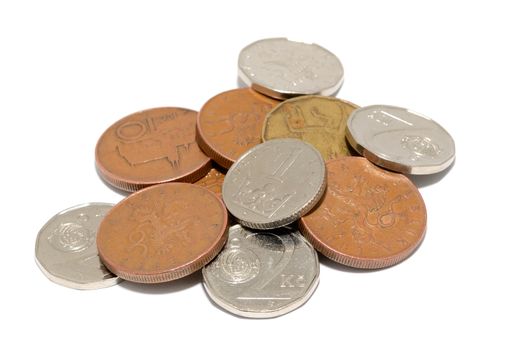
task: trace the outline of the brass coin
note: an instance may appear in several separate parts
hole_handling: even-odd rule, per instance
[[[263,125],[262,136],[263,141],[281,138],[297,138],[307,142],[316,147],[325,160],[351,155],[346,139],[346,131],[347,121],[351,113],[359,107],[353,103],[332,97],[316,96],[302,96],[282,102],[267,115]]]

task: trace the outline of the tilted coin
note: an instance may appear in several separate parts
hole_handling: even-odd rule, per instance
[[[206,188],[219,195],[221,195],[222,191],[222,187],[225,175],[226,170],[222,168],[216,164],[213,164],[211,170],[202,178],[195,183],[195,184]]]
[[[256,92],[248,88],[240,88],[221,93],[208,100],[201,109],[197,118],[196,139],[202,150],[217,163],[227,169],[245,152],[261,142],[261,131],[266,114],[280,102]]]
[[[319,262],[316,252],[296,229],[284,228],[271,231],[254,231],[235,225],[230,228],[228,242],[217,258],[202,270],[204,286],[208,294],[215,303],[231,313],[250,318],[263,318],[276,317],[287,313],[301,306],[310,298],[319,283]]]
[[[121,278],[135,282],[148,283],[158,283],[177,279],[197,271],[214,258],[222,248],[226,242],[228,217],[224,204],[218,196],[209,190],[196,185],[184,183],[168,183],[150,187],[135,193],[124,199],[110,211],[100,225],[97,240],[99,254],[106,267]]]
[[[327,189],[320,204],[311,212],[299,220],[300,230],[319,252],[331,259],[342,264],[357,268],[372,269],[387,267],[398,263],[411,255],[423,239],[426,229],[426,209],[422,198],[416,187],[406,176],[390,172],[377,167],[363,157],[346,157],[327,161]]]
[[[298,138],[311,144],[319,150],[324,160],[335,158],[342,156],[351,155],[347,145],[345,130],[347,125],[347,120],[349,116],[358,106],[346,101],[331,97],[317,96],[302,96],[284,101],[274,108],[267,116],[264,123],[262,134],[263,141],[281,138]]]
[[[374,163],[390,170],[408,174],[431,174],[439,172],[450,166],[455,158],[455,144],[449,133],[435,121],[404,108],[384,105],[375,105],[358,109],[353,112],[347,123],[347,138],[351,145],[361,154]]]
[[[105,268],[99,258],[95,242],[99,224],[108,211],[112,208],[113,204],[97,203],[87,203],[67,209],[55,215],[41,229],[36,240],[35,255],[37,264],[45,275],[52,281],[64,286],[77,289],[97,289],[111,286],[119,283],[120,279]]]
[[[239,54],[238,67],[238,73],[243,82],[254,89],[273,98],[284,99],[306,94],[332,95],[339,90],[343,80],[343,66],[337,57],[329,51],[318,45],[292,41],[285,38],[270,38],[254,42],[243,49]]]
[[[261,144],[246,152],[229,170],[224,180],[222,191],[223,199],[229,211],[241,225],[258,229],[269,229],[283,226],[295,221],[314,207],[321,197],[326,187],[325,165],[323,159],[318,151],[308,143],[295,139],[276,139]]]
[[[97,169],[102,178],[115,187],[127,191],[134,191],[155,184],[176,181],[194,182],[204,176],[211,168],[211,161],[199,148],[195,140],[195,129],[197,112],[182,108],[167,107],[146,110],[130,115],[116,122],[105,131],[98,141],[95,152]]]

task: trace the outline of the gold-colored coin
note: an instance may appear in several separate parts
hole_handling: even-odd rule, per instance
[[[351,154],[346,142],[346,129],[348,117],[358,106],[352,103],[337,98],[311,95],[294,98],[284,101],[277,106],[267,115],[263,126],[262,137],[263,141],[280,138],[298,138],[311,144],[318,149],[325,160],[332,159]]]

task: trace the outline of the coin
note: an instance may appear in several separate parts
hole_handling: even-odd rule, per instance
[[[455,158],[455,145],[453,139],[445,129],[433,120],[404,108],[384,105],[375,105],[358,109],[353,112],[347,123],[347,137],[352,146],[362,155],[374,163],[390,170],[408,174],[431,174],[439,172],[450,166]]]
[[[204,176],[211,168],[210,160],[199,148],[195,140],[195,128],[197,112],[182,108],[167,107],[145,110],[128,116],[118,121],[108,128],[99,139],[96,148],[96,166],[101,177],[113,186],[126,191],[134,191],[155,184],[176,181],[194,182]]]
[[[221,93],[208,100],[200,110],[197,120],[197,141],[202,150],[216,162],[223,167],[227,169],[246,151],[261,142],[261,131],[266,114],[279,102],[256,92],[248,88],[240,88]]]
[[[112,208],[113,204],[97,203],[87,203],[67,209],[55,215],[40,230],[36,240],[35,255],[37,264],[45,275],[53,282],[68,287],[78,289],[97,289],[111,286],[120,282],[119,278],[108,271],[100,261],[95,242],[99,224],[107,212]]]
[[[311,144],[319,150],[324,160],[332,159],[342,156],[351,155],[347,146],[345,131],[348,117],[358,106],[346,101],[331,97],[317,96],[303,96],[290,99],[281,103],[272,110],[267,116],[264,122],[262,134],[263,141],[281,138],[298,138]]]
[[[194,183],[197,185],[204,187],[221,196],[222,190],[222,186],[224,179],[226,170],[215,164],[213,164],[211,169],[206,176]]]
[[[245,84],[262,93],[274,98],[283,99],[307,94],[332,95],[339,90],[343,80],[343,66],[337,57],[329,51],[316,44],[309,44],[301,42],[291,41],[285,38],[270,38],[257,41],[245,47],[239,54],[238,67],[238,75]]]
[[[327,257],[342,264],[357,268],[372,269],[387,267],[398,263],[410,255],[423,239],[426,229],[426,209],[422,198],[418,190],[406,176],[381,169],[361,157],[345,157],[327,161],[327,190],[321,202],[312,212],[301,218],[299,225],[300,230],[318,251]]]
[[[100,257],[109,270],[124,279],[144,283],[160,283],[180,278],[200,269],[217,255],[224,245],[227,237],[227,213],[223,203],[216,194],[200,186],[183,183],[168,183],[150,187],[135,193],[124,199],[110,211],[100,225],[97,242]]]
[[[258,145],[247,152],[230,168],[224,180],[222,191],[223,199],[229,211],[241,225],[258,229],[269,229],[283,226],[293,222],[306,213],[319,201],[326,187],[325,165],[323,159],[317,150],[308,143],[295,139],[276,139]]]
[[[254,231],[235,225],[230,228],[228,242],[217,258],[202,270],[204,286],[211,299],[222,308],[236,315],[253,318],[267,318],[281,316],[301,306],[311,297],[319,282],[319,262],[316,252],[312,247],[303,237],[297,229],[283,228],[271,231]]]

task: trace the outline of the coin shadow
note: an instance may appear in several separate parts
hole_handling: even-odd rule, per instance
[[[237,85],[237,87],[240,88],[248,88],[249,86],[244,82],[240,79],[241,78],[237,76],[237,81],[236,79]]]
[[[136,293],[149,294],[163,294],[176,293],[190,288],[202,282],[202,274],[200,270],[196,272],[177,280],[161,283],[156,284],[152,284],[136,283],[128,281],[123,281],[120,285],[121,287]]]
[[[429,175],[407,175],[410,180],[419,188],[427,187],[428,186],[432,185],[442,180],[451,170],[454,166],[456,161],[456,158],[449,167],[438,173]]]

